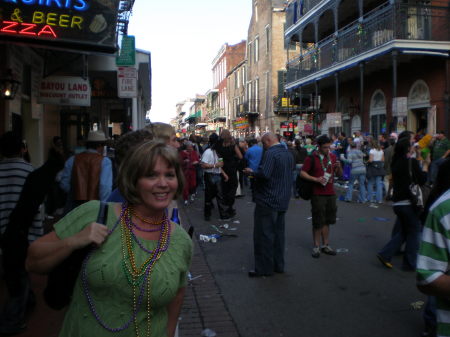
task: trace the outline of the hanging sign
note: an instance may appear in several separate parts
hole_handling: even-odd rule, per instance
[[[408,110],[407,105],[407,97],[394,97],[392,101],[392,116],[395,117],[407,117]]]
[[[116,58],[116,65],[119,66],[134,66],[136,62],[135,59],[136,50],[135,45],[135,37],[133,36],[123,36],[120,49]]]
[[[119,67],[117,73],[117,77],[118,97],[123,98],[133,98],[137,97],[137,70],[133,67]]]
[[[43,104],[50,104],[64,106],[91,106],[91,89],[89,81],[78,77],[56,76],[52,76],[41,80],[39,87],[38,103]]]
[[[107,52],[112,53],[116,51],[116,29],[119,0],[0,0],[0,40],[10,40],[36,44],[42,44],[52,46],[61,46],[70,49]]]
[[[342,113],[338,112],[334,112],[336,113],[328,113],[326,114],[326,118],[327,124],[329,128],[334,127],[341,127],[342,125]]]

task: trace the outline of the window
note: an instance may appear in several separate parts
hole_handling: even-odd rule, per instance
[[[246,82],[246,69],[245,65],[242,69],[241,76],[242,74],[241,81],[242,86],[244,86]]]
[[[255,101],[255,112],[259,112],[259,79],[258,77],[255,81],[255,86],[254,84],[255,90],[255,95],[254,93]]]
[[[252,43],[250,42],[248,43],[247,54],[247,59],[250,65],[252,62]]]
[[[234,77],[235,89],[239,88],[239,70],[234,73]]]
[[[266,55],[268,55],[270,51],[270,27],[268,26],[267,25],[265,29],[266,41]]]
[[[256,64],[259,60],[259,37],[257,36],[254,41],[254,60]]]
[[[255,1],[254,5],[255,21],[258,22],[258,3],[259,2]]]

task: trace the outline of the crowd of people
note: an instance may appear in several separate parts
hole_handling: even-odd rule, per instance
[[[179,223],[177,198],[186,207],[204,191],[203,217],[210,222],[215,209],[220,220],[228,220],[236,216],[235,200],[249,193],[254,204],[254,269],[248,271],[248,277],[268,277],[285,271],[285,216],[292,198],[301,198],[300,188],[311,185],[312,257],[317,259],[323,254],[335,256],[330,240],[330,227],[337,222],[337,187],[346,190],[342,201],[363,203],[376,208],[382,203],[391,202],[396,219],[390,240],[375,254],[384,267],[393,269],[392,259],[405,245],[401,269],[408,271],[417,271],[421,290],[430,295],[426,311],[426,336],[448,336],[450,317],[450,306],[445,298],[450,295],[450,283],[446,274],[450,257],[449,230],[450,208],[450,143],[443,132],[432,135],[407,131],[374,137],[357,132],[349,138],[343,133],[331,136],[286,138],[268,131],[260,137],[234,138],[228,129],[205,137],[195,135],[179,139],[171,126],[163,123],[153,123],[143,129],[126,133],[112,143],[102,131],[92,131],[68,154],[58,136],[53,138],[47,161],[36,171],[27,160],[26,144],[12,132],[5,133],[0,140],[2,159],[0,163],[0,224],[3,273],[9,297],[0,317],[0,333],[17,334],[25,328],[25,313],[35,302],[27,272],[47,274],[63,263],[74,252],[86,247],[92,247],[84,258],[60,335],[129,336],[131,330],[138,336],[145,331],[148,336],[174,336],[185,288],[192,252],[191,239]],[[63,217],[44,235],[42,217],[54,217],[59,211]],[[96,222],[102,201],[109,204],[106,221],[102,224]]]

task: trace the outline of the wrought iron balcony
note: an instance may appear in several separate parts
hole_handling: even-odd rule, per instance
[[[303,16],[310,11],[323,0],[297,0],[290,3],[287,9],[286,20],[286,29],[289,29],[290,26],[295,25],[296,22]]]
[[[208,113],[208,119],[212,121],[225,121],[226,119],[226,117],[225,112],[223,108],[215,108]]]
[[[305,101],[302,105],[299,97],[293,98],[281,96],[273,96],[273,109],[276,114],[297,114],[309,110],[309,104],[305,106]],[[309,94],[308,97],[309,98]]]
[[[373,50],[395,40],[450,41],[450,15],[447,7],[423,6],[385,3],[371,12],[367,13],[362,22],[356,21],[338,31],[337,35],[332,35],[319,42],[316,46],[297,58],[292,60],[288,63],[287,80],[288,84],[315,73],[348,61]]]
[[[259,103],[259,99],[251,99],[239,105],[239,107],[238,111],[240,116],[255,115],[259,115],[260,109]]]

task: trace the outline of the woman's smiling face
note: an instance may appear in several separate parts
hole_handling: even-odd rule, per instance
[[[167,161],[160,157],[158,157],[152,172],[145,176],[138,179],[137,186],[142,202],[142,206],[154,211],[161,211],[168,207],[175,195],[178,187],[178,182],[175,169],[169,166]]]

